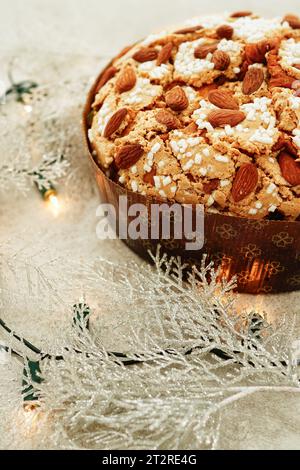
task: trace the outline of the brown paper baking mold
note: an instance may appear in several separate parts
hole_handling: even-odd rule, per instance
[[[236,275],[238,291],[255,294],[264,293],[286,292],[300,289],[300,238],[299,234],[300,222],[282,221],[256,220],[220,214],[206,213],[204,217],[205,237],[204,246],[201,250],[193,251],[186,251],[185,246],[186,240],[177,240],[173,239],[165,240],[133,240],[129,238],[125,242],[133,251],[146,259],[151,260],[148,250],[155,251],[159,243],[165,253],[181,257],[186,262],[192,265],[199,265],[204,254],[208,254],[208,260],[213,261],[221,270],[222,277],[229,279]],[[87,145],[92,166],[96,179],[102,202],[112,204],[119,215],[119,196],[126,196],[128,200],[128,205],[135,203],[142,204],[149,208],[149,219],[147,223],[151,224],[151,204],[161,204],[162,200],[135,193],[117,184],[106,176],[93,157],[88,138],[89,116],[98,85],[102,72],[97,78],[89,93],[83,115],[83,124],[85,140]]]

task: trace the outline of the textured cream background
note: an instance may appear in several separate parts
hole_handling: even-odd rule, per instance
[[[27,0],[0,0],[0,79],[5,79],[6,69],[10,59],[22,57],[22,71],[38,81],[46,81],[51,74],[57,80],[63,63],[65,78],[84,73],[95,75],[105,62],[122,47],[146,35],[152,31],[196,15],[215,13],[226,8],[227,11],[247,9],[269,16],[290,12],[300,13],[298,1],[290,0],[275,3],[270,0],[264,2],[260,0],[244,2],[230,0],[209,2],[197,0]],[[28,255],[38,252],[39,263],[43,261],[43,246],[40,233],[47,227],[48,235],[48,250],[68,250],[70,259],[91,258],[95,254],[113,257],[123,262],[134,257],[120,242],[98,242],[95,235],[97,196],[86,195],[76,209],[70,204],[68,217],[58,219],[53,227],[53,221],[40,205],[38,196],[33,191],[27,199],[8,200],[0,209],[0,242],[14,239],[15,246],[24,249]],[[300,398],[278,394],[256,395],[236,405],[223,416],[221,447],[228,449],[253,449],[300,448]],[[267,297],[254,297],[241,296],[238,301],[250,308],[255,307],[268,313],[269,318],[299,311],[299,293]],[[24,312],[18,311],[8,319],[14,327],[38,342],[57,333],[58,327],[54,317],[40,318],[38,312],[24,321]],[[14,422],[8,422],[4,409],[0,413],[0,449],[14,446],[10,436]],[[115,319],[107,317],[107,324],[114,324]],[[32,62],[23,58],[35,56]],[[74,227],[79,215],[81,223]],[[20,440],[18,447],[27,445]],[[1,383],[5,379],[0,375]]]

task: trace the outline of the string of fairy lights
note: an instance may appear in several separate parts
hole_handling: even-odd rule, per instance
[[[25,354],[12,347],[0,343],[0,351],[9,354],[23,364],[22,391],[23,407],[25,412],[32,411],[38,407],[39,394],[33,384],[39,385],[43,379],[41,375],[40,362],[52,356],[45,354],[38,348],[24,338],[18,335],[0,318],[0,328],[12,338],[21,345],[26,348],[28,353],[34,353],[39,357],[34,361]],[[33,107],[28,103],[27,98],[38,85],[35,81],[25,80],[19,82],[15,82],[11,71],[8,71],[8,77],[10,85],[0,98],[0,104],[5,104],[8,97],[13,97],[17,103],[21,104],[27,113],[31,113]],[[58,214],[60,207],[57,189],[50,180],[46,179],[42,173],[36,171],[32,173],[28,170],[27,176],[34,176],[36,180],[34,184],[36,189],[44,201],[46,205],[50,206],[54,213]],[[90,311],[87,305],[78,304],[74,306],[74,316],[73,321],[74,325],[81,320],[81,314],[84,319],[89,316]],[[50,165],[56,163],[58,159],[53,159]],[[88,319],[84,326],[88,327]],[[63,159],[62,154],[57,158]],[[60,356],[56,360],[63,360]]]
[[[27,353],[19,352],[17,347],[13,348],[0,343],[0,350],[11,355],[23,364],[22,391],[23,407],[25,411],[31,411],[39,407],[39,395],[38,386],[43,380],[41,373],[41,362],[47,359],[53,359],[53,356],[44,352],[26,339],[15,333],[0,317],[0,328],[21,346],[26,348]],[[89,323],[91,311],[88,305],[82,302],[73,306],[73,316],[72,320],[73,326],[79,328],[82,332],[83,328],[89,329]],[[62,361],[64,356],[55,356],[54,359],[58,361]],[[34,360],[28,356],[34,354],[37,356]],[[65,350],[68,351],[67,347]]]
[[[32,95],[33,90],[37,89],[39,85],[37,82],[30,80],[24,80],[16,82],[13,77],[12,71],[8,69],[8,74],[9,86],[0,98],[0,103],[4,105],[9,97],[13,97],[15,101],[23,106],[24,110],[28,113],[32,113],[32,106],[28,102],[28,97]],[[38,191],[45,202],[53,211],[56,215],[59,213],[60,205],[57,189],[51,181],[45,178],[45,176],[40,172],[34,171],[20,170],[27,172],[27,176],[31,177],[34,176],[37,181],[35,181],[35,186]],[[58,160],[63,160],[63,155],[59,155],[47,164],[51,166],[55,164]]]
[[[16,334],[0,317],[0,328],[20,345],[26,348],[27,353],[18,352],[17,348],[13,348],[0,344],[0,350],[9,353],[23,364],[22,387],[22,391],[23,407],[25,412],[34,411],[40,407],[40,399],[39,386],[43,381],[41,370],[42,361],[53,359],[56,361],[64,361],[64,355],[54,356],[41,350],[26,339]],[[73,306],[72,325],[79,335],[84,330],[90,333],[90,325],[91,311],[89,306],[82,300]],[[127,354],[118,352],[106,352],[116,363],[125,366],[131,366],[146,363],[149,359],[138,353],[129,357]],[[255,313],[251,318],[249,330],[249,338],[253,337],[260,340],[260,333],[264,326],[264,320],[259,314]],[[225,362],[228,361],[232,364],[233,358],[221,349],[213,348],[210,353]],[[189,356],[195,352],[195,347],[183,352],[185,356]],[[172,355],[174,351],[165,349],[162,354],[165,355]],[[288,368],[288,364],[283,360],[280,365]],[[78,354],[84,354],[74,348],[72,351]],[[35,354],[35,359],[30,359],[29,355]],[[64,352],[69,352],[71,348],[64,348]],[[216,308],[216,315],[218,315],[217,306]],[[241,354],[237,350],[235,354]],[[239,365],[238,359],[235,364]],[[275,362],[272,366],[276,367]]]

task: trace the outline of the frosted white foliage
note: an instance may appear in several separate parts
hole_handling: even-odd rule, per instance
[[[293,324],[283,321],[273,326],[255,312],[248,314],[236,311],[231,291],[233,284],[215,282],[218,275],[211,265],[206,266],[204,258],[201,269],[194,269],[188,274],[179,259],[169,259],[158,252],[154,258],[155,268],[137,266],[133,263],[122,265],[98,259],[93,266],[81,266],[88,284],[104,285],[108,298],[106,302],[117,305],[121,299],[126,309],[133,305],[142,305],[143,317],[135,321],[126,316],[128,322],[127,347],[120,356],[120,345],[117,341],[109,353],[101,335],[101,318],[87,330],[85,320],[65,336],[65,347],[58,351],[64,360],[46,359],[41,362],[42,377],[46,380],[40,385],[33,384],[40,396],[40,408],[35,412],[43,416],[44,424],[40,429],[40,441],[59,448],[120,449],[174,449],[217,448],[223,412],[233,404],[246,397],[257,393],[272,392],[299,393],[299,369],[293,355]]]
[[[75,79],[58,81],[54,83],[41,84],[29,94],[24,95],[25,104],[15,102],[13,96],[0,106],[0,147],[3,156],[0,165],[0,194],[16,192],[27,193],[31,189],[33,184],[47,188],[50,184],[57,185],[64,176],[64,188],[73,185],[76,180],[77,186],[86,178],[86,185],[91,186],[91,182],[82,171],[85,162],[88,168],[88,160],[82,158],[84,151],[80,115],[87,89],[90,83],[88,77],[79,77]]]
[[[66,174],[66,171],[70,164],[60,156],[57,157],[53,155],[44,155],[38,165],[34,166],[30,166],[31,162],[29,156],[19,155],[10,166],[6,165],[0,167],[0,191],[5,192],[11,189],[16,189],[24,193],[31,189],[33,184],[36,184],[39,189],[49,189],[51,184],[57,184],[58,180]]]

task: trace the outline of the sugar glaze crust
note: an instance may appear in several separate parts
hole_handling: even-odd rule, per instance
[[[133,191],[182,203],[203,203],[208,211],[257,219],[300,220],[300,20],[291,14],[283,18],[266,19],[255,16],[236,16],[202,17],[190,21],[178,28],[150,36],[143,41],[123,51],[101,77],[93,105],[93,114],[89,138],[96,159],[101,167],[120,184]]]

